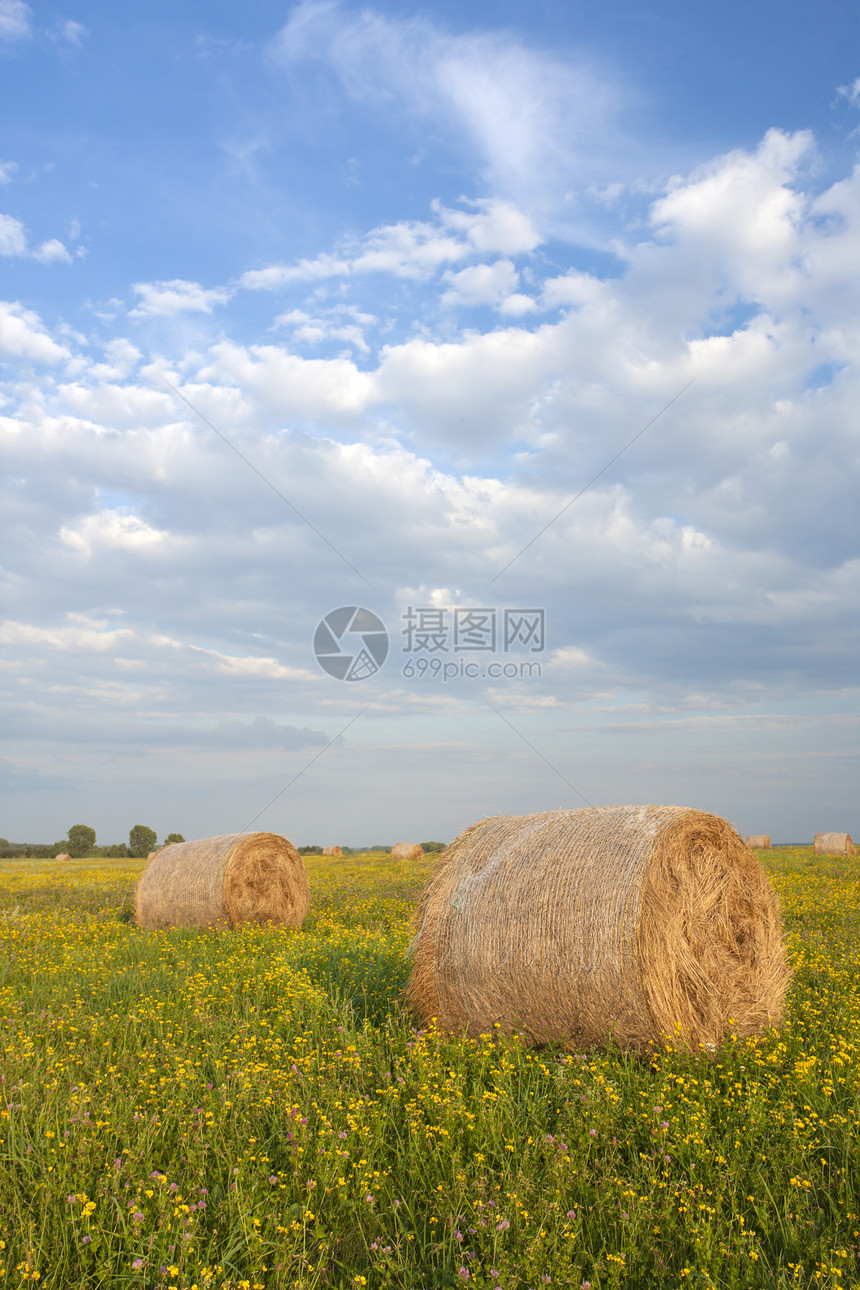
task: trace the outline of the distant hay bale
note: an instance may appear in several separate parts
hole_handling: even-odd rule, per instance
[[[70,854],[66,853],[58,853],[55,858],[58,861],[70,861],[72,858]]]
[[[148,854],[147,858],[147,862],[153,859],[156,854],[158,854],[158,852],[156,851],[152,851]]]
[[[816,834],[814,840],[814,853],[849,857],[856,855],[856,847],[848,833],[825,832]]]
[[[423,859],[424,855],[424,851],[420,844],[416,844],[398,843],[393,846],[390,853],[390,859],[397,860],[410,861]]]
[[[338,857],[343,855],[342,850],[340,846],[331,846],[323,849],[322,854],[323,856]]]
[[[454,1033],[518,1032],[535,1044],[554,1040],[570,1048],[594,1048],[609,1040],[643,1053],[660,1044],[718,1045],[730,1028],[742,1036],[754,1036],[780,1021],[788,976],[777,901],[761,867],[726,820],[703,812],[674,806],[615,806],[488,819],[468,828],[440,856],[416,914],[417,933],[412,943],[413,967],[405,998],[425,1021],[434,1016],[443,1031]]]
[[[143,928],[188,927],[235,927],[245,924],[273,924],[285,927],[300,927],[310,904],[308,879],[301,857],[288,840],[274,833],[254,833],[246,835],[234,834],[174,844],[153,854],[137,883],[135,902],[136,923]]]
[[[749,835],[746,839],[746,846],[751,849],[771,849],[771,839],[769,835]]]

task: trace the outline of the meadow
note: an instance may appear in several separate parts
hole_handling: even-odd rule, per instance
[[[302,931],[144,932],[133,926],[131,898],[141,861],[0,861],[0,1016],[3,1025],[0,1104],[0,1286],[264,1290],[276,1287],[463,1287],[536,1290],[540,1287],[857,1287],[860,1240],[860,861],[821,857],[795,847],[761,855],[780,897],[793,973],[785,1025],[756,1042],[731,1038],[712,1056],[667,1051],[645,1061],[619,1051],[584,1053],[530,1049],[515,1038],[450,1039],[418,1026],[398,1001],[408,973],[409,919],[432,862],[392,862],[383,854],[306,859],[314,903]]]

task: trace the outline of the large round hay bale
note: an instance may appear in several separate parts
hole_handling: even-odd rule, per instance
[[[69,861],[72,859],[71,855],[67,853],[58,853],[55,858],[58,861],[64,862]]]
[[[788,976],[777,901],[760,866],[728,822],[704,812],[671,806],[615,806],[488,819],[469,828],[442,853],[418,908],[407,999],[424,1021],[435,1017],[442,1030],[455,1033],[518,1032],[534,1042],[557,1041],[570,1048],[593,1048],[609,1040],[641,1052],[662,1044],[717,1045],[730,1028],[743,1037],[757,1034],[780,1021]]]
[[[825,832],[816,834],[814,840],[814,853],[841,856],[856,856],[856,848],[849,833]]]
[[[420,844],[397,843],[393,846],[390,853],[390,859],[395,860],[410,861],[423,859],[424,855],[424,851]]]
[[[271,832],[227,835],[175,844],[158,851],[146,866],[136,887],[136,922],[143,928],[160,928],[176,926],[205,927],[235,927],[248,923],[300,927],[310,904],[308,878],[300,855],[287,839]]]
[[[771,839],[769,835],[749,835],[746,839],[746,846],[751,849],[771,849]]]
[[[342,850],[340,846],[332,846],[323,849],[322,854],[323,856],[336,857],[342,856]]]

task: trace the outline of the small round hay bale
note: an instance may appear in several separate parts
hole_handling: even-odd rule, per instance
[[[856,855],[856,848],[849,833],[825,832],[816,834],[814,840],[814,853],[848,857]]]
[[[424,851],[420,844],[416,844],[398,843],[393,846],[390,853],[390,858],[394,860],[411,861],[423,859],[424,855]]]
[[[69,861],[72,859],[71,855],[67,853],[58,853],[55,859],[62,862]]]
[[[570,1048],[595,1048],[609,1040],[643,1053],[663,1044],[718,1045],[730,1027],[741,1036],[757,1035],[780,1020],[788,977],[777,901],[761,867],[726,820],[700,811],[652,804],[495,817],[470,827],[442,853],[418,909],[407,1000],[424,1021],[434,1017],[442,1030],[476,1037],[498,1024],[507,1035],[516,1031],[536,1043],[556,1041]]]
[[[159,852],[155,851],[151,851],[147,856],[147,862],[153,859],[156,854]]]
[[[771,849],[771,839],[769,835],[749,835],[746,839],[746,846],[751,849]]]
[[[143,928],[188,927],[236,927],[248,923],[300,927],[310,905],[308,877],[299,853],[286,838],[271,832],[227,835],[174,844],[155,853],[141,875],[136,888],[135,907],[137,924]]]
[[[342,856],[342,850],[340,846],[332,846],[323,849],[322,854],[323,856],[336,857]]]

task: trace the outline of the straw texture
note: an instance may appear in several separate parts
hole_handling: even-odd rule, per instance
[[[856,848],[849,833],[824,832],[816,834],[814,840],[814,854],[827,854],[841,856],[856,856]]]
[[[751,849],[771,849],[771,839],[769,835],[749,835],[746,839],[746,846]]]
[[[57,861],[61,861],[63,862],[71,860],[71,855],[67,853],[58,853],[55,858]]]
[[[272,833],[228,835],[175,844],[158,851],[146,866],[137,885],[135,904],[137,925],[147,928],[179,926],[202,927],[236,927],[246,923],[273,924],[288,927],[300,927],[310,904],[308,878],[300,855],[286,838]]]
[[[409,861],[423,859],[424,855],[423,848],[418,844],[398,843],[393,846],[389,857],[393,860],[398,860]]]
[[[674,806],[616,806],[595,809],[497,817],[473,825],[442,853],[416,913],[417,934],[412,944],[413,966],[405,997],[422,1019],[436,1018],[442,1030],[480,1035],[498,1024],[505,1033],[517,1032],[536,1043],[555,1041],[574,1049],[598,1047],[609,1039],[642,1053],[669,1041],[695,1047],[720,1043],[730,1024],[739,1035],[755,1035],[780,1021],[788,977],[776,900],[761,868],[732,827],[717,816]]]
[[[322,854],[324,856],[328,856],[339,857],[343,854],[340,846],[331,846],[323,849]]]

